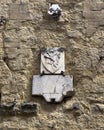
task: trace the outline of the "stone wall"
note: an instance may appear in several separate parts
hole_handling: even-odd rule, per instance
[[[61,6],[62,10],[62,15],[59,21],[55,21],[50,18],[47,13],[48,7],[50,2],[54,2],[54,0],[0,0],[0,19],[3,15],[5,18],[4,23],[0,22],[0,84],[1,100],[1,104],[5,104],[15,99],[17,100],[16,111],[22,102],[32,102],[37,104],[36,110],[36,114],[28,115],[22,114],[22,115],[17,112],[13,114],[4,114],[6,113],[0,115],[0,128],[4,130],[70,130],[104,130],[104,0],[55,0]],[[44,99],[40,97],[32,97],[31,93],[32,83],[32,76],[40,73],[40,49],[43,47],[62,47],[66,48],[65,64],[66,68],[66,74],[71,74],[74,78],[74,87],[75,95],[71,99],[67,98],[61,103],[57,104],[46,103]]]

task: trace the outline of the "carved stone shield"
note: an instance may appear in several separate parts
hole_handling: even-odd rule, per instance
[[[41,52],[41,74],[43,72],[47,74],[50,74],[48,73],[52,74],[57,73],[58,74],[62,72],[64,72],[65,68],[64,70],[64,51],[63,51],[59,48],[55,47],[57,48],[48,48]]]

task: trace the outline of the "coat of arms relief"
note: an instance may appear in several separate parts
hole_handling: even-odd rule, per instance
[[[51,48],[43,49],[41,53],[41,73],[50,74],[59,74],[65,71],[64,58],[64,48],[59,48],[55,47],[57,48]]]

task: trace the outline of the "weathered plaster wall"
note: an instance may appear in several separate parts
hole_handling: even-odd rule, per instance
[[[22,115],[18,115],[12,116],[8,115],[4,116],[0,116],[0,128],[15,128],[15,130],[57,130],[104,130],[104,0],[56,0],[60,5],[63,11],[60,21],[56,22],[49,18],[47,14],[48,5],[53,0],[0,0],[0,16],[3,16],[7,18],[7,21],[5,25],[0,26],[0,80],[1,100],[2,104],[12,100],[15,98],[17,99],[17,105],[25,101],[28,102],[34,102],[38,104],[37,115],[28,116]],[[40,68],[40,47],[62,47],[66,48],[66,74],[71,74],[74,78],[74,85],[75,95],[70,99],[65,99],[62,103],[58,104],[49,104],[45,102],[43,98],[37,97],[32,97],[31,92],[32,76],[35,74],[39,74]]]

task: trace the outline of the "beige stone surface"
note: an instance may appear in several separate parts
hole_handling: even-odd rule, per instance
[[[52,0],[59,4],[62,9],[62,15],[59,21],[55,21],[50,18],[47,13],[48,8],[51,0],[0,0],[0,17],[2,15],[8,19],[5,26],[0,26],[0,82],[1,102],[4,103],[11,101],[15,98],[17,99],[17,106],[22,102],[35,102],[39,104],[37,115],[28,116],[22,115],[18,115],[12,116],[8,115],[2,116],[0,114],[0,128],[8,128],[12,130],[11,128],[25,130],[23,129],[32,130],[86,130],[104,130],[104,14],[104,0]],[[66,99],[59,104],[49,104],[45,102],[43,98],[37,97],[32,97],[31,93],[32,85],[32,75],[38,75],[40,70],[40,49],[43,47],[62,47],[66,48],[65,59],[65,67],[66,74],[70,74],[73,75],[74,81],[74,85],[75,95],[71,98]],[[25,4],[29,7],[24,14],[19,14],[18,9],[10,13],[10,6],[13,10],[12,4],[20,4],[22,3]],[[28,11],[29,13],[30,19],[27,20],[26,15],[24,16]],[[23,16],[23,20],[21,22],[20,18]],[[9,19],[14,17],[15,15],[15,19]]]

